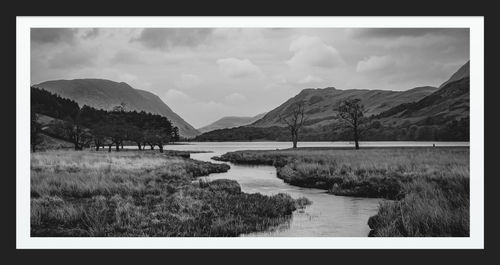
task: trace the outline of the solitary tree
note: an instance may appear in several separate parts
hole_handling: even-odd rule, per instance
[[[291,139],[293,143],[293,148],[297,148],[297,143],[299,139],[299,133],[301,128],[306,120],[305,113],[304,115],[305,109],[305,103],[304,101],[300,101],[292,104],[289,108],[290,110],[291,108],[291,113],[292,114],[287,117],[284,116],[286,115],[280,115],[279,118],[282,121],[287,124],[288,128],[290,131],[291,135]]]
[[[355,149],[359,149],[359,145],[358,141],[363,128],[362,127],[363,123],[365,122],[364,115],[365,110],[362,104],[360,99],[349,99],[341,102],[337,110],[339,118],[344,121],[344,124],[352,130],[352,133],[355,144]]]

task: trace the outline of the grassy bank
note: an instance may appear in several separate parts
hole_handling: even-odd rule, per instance
[[[242,151],[227,153],[216,159],[235,163],[264,164],[276,166],[279,178],[292,185],[325,189],[336,195],[386,198],[391,200],[381,204],[378,214],[370,218],[369,225],[372,229],[370,236],[469,236],[469,148],[449,148],[374,148],[357,150],[324,148],[307,148],[294,150]]]
[[[204,162],[147,151],[108,152],[80,151],[49,151],[31,154],[31,236],[238,236],[239,234],[265,230],[269,227],[288,220],[292,212],[298,207],[303,207],[301,203],[284,194],[279,194],[271,197],[258,194],[243,194],[238,183],[230,180],[219,180],[211,182],[195,181],[196,177],[216,172],[224,172],[229,169],[229,165]]]

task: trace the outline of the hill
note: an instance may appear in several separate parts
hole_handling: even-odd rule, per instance
[[[469,94],[470,90],[469,73],[469,61],[438,88],[432,87],[419,87],[405,91],[363,90],[359,89],[341,90],[332,87],[321,89],[305,89],[295,96],[268,113],[261,119],[250,125],[229,129],[216,130],[200,135],[195,139],[200,141],[251,140],[272,140],[285,141],[290,139],[289,133],[284,123],[280,121],[280,116],[290,117],[293,103],[301,101],[305,102],[305,113],[307,117],[307,121],[301,130],[300,139],[304,141],[342,141],[351,140],[350,134],[336,117],[337,113],[335,110],[340,102],[346,99],[359,98],[366,109],[365,116],[369,118],[369,126],[362,136],[362,140],[373,141],[393,141],[397,140],[414,141],[469,141]]]
[[[196,129],[200,132],[203,133],[215,130],[238,127],[250,124],[262,118],[266,113],[262,113],[257,115],[253,117],[242,117],[232,116],[224,117],[206,126]]]
[[[375,115],[401,104],[411,102],[417,101],[437,90],[437,88],[428,86],[424,87],[419,87],[404,91],[371,90],[365,89],[356,89],[342,90],[331,87],[320,89],[304,89],[297,95],[268,113],[261,119],[250,125],[254,127],[286,126],[280,119],[280,116],[287,117],[291,115],[294,102],[304,101],[306,103],[305,108],[305,112],[308,118],[307,127],[318,127],[330,124],[336,115],[336,109],[343,100],[354,98],[360,98],[365,107],[367,116]]]
[[[174,125],[179,128],[179,132],[182,137],[192,138],[200,133],[168,107],[158,96],[152,93],[134,88],[126,83],[102,79],[76,79],[72,80],[56,80],[43,82],[32,86],[42,88],[48,91],[69,99],[76,101],[80,106],[87,105],[99,109],[110,110],[121,103],[125,103],[126,110],[131,111],[144,111],[149,112],[167,117]]]
[[[470,78],[467,76],[461,79],[447,83],[444,87],[416,102],[400,105],[380,114],[378,117],[383,123],[404,124],[417,124],[434,125],[443,124],[454,120],[469,119]]]
[[[470,73],[470,69],[469,64],[470,66],[470,61],[468,61],[445,82],[438,88],[440,88],[444,87],[447,84],[452,82],[457,81],[465,77],[469,77]]]

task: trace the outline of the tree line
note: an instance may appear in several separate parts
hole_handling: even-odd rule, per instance
[[[205,133],[196,137],[196,141],[256,141],[261,140],[292,141],[294,147],[298,140],[309,141],[353,141],[355,145],[361,139],[368,141],[469,141],[469,117],[448,121],[438,117],[429,117],[417,123],[412,123],[405,121],[401,124],[382,123],[377,116],[366,116],[364,107],[359,99],[350,99],[341,102],[338,106],[333,107],[337,115],[330,118],[336,122],[312,128],[308,126],[307,114],[303,111],[305,102],[301,101],[296,102],[291,105],[289,115],[285,117],[280,115],[280,120],[288,126],[284,127],[275,126],[271,127],[255,127],[243,126],[235,128],[217,130]]]
[[[71,142],[76,150],[81,150],[85,147],[93,147],[97,151],[107,146],[109,153],[114,146],[116,151],[123,149],[124,143],[134,143],[140,151],[149,146],[152,151],[157,145],[162,153],[164,145],[179,140],[179,131],[166,117],[156,114],[133,111],[127,111],[124,103],[114,107],[111,111],[90,107],[86,105],[80,108],[76,102],[59,96],[42,89],[31,87],[31,143],[32,151],[36,151],[41,142],[42,134],[44,134]],[[39,119],[40,113],[55,119],[47,124],[42,124]]]

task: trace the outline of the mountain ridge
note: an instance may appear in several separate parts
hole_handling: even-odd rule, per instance
[[[428,86],[422,86],[403,91],[381,90],[359,89],[339,89],[332,87],[310,89],[310,88],[304,89],[296,95],[269,112],[262,118],[251,124],[252,127],[287,126],[278,118],[281,116],[287,117],[290,113],[290,108],[295,102],[302,101],[306,102],[305,111],[309,121],[307,126],[317,125],[318,126],[325,125],[324,121],[331,120],[331,117],[335,116],[335,108],[342,100],[356,98],[360,98],[366,109],[366,116],[378,114],[400,104],[416,101],[436,91],[439,88]],[[312,124],[315,120],[317,124]]]
[[[262,113],[252,117],[242,116],[226,116],[221,118],[210,124],[197,129],[199,132],[203,133],[215,130],[231,128],[247,125],[252,123],[263,117],[266,113]]]
[[[469,60],[456,71],[449,79],[439,86],[439,88],[441,88],[445,86],[447,84],[451,82],[459,80],[465,77],[469,77],[470,73],[470,60]]]
[[[301,139],[308,141],[343,141],[351,139],[349,132],[338,118],[335,109],[342,100],[359,98],[366,109],[365,115],[370,121],[370,127],[363,139],[373,141],[393,141],[397,140],[414,141],[448,140],[459,141],[469,141],[469,112],[470,98],[469,62],[465,62],[440,88],[428,86],[418,87],[401,92],[392,91],[357,89],[343,90],[332,87],[317,89],[307,88],[269,112],[262,118],[252,124],[235,128],[218,130],[197,136],[195,140],[206,141],[274,140],[281,141],[289,140],[289,132],[285,125],[279,121],[279,117],[290,115],[293,103],[300,101],[305,102],[305,112],[307,119],[301,131]]]
[[[99,109],[109,110],[118,105],[125,103],[126,110],[144,111],[162,115],[172,121],[173,125],[179,128],[180,136],[189,138],[194,137],[200,133],[197,130],[184,120],[167,105],[156,95],[150,92],[144,90],[136,89],[124,82],[118,82],[106,79],[87,78],[85,79],[73,79],[69,80],[65,79],[46,81],[32,86],[42,88],[48,91],[76,101],[80,105],[87,105]]]

